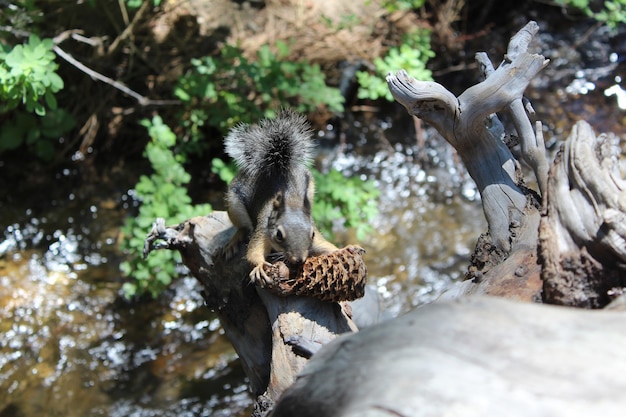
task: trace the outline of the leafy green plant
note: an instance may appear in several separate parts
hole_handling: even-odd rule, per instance
[[[626,0],[615,0],[613,1],[605,1],[604,4],[603,9],[596,13],[590,14],[597,20],[606,23],[610,28],[615,29],[621,24],[626,24]]]
[[[595,19],[600,22],[606,23],[606,25],[612,29],[616,29],[621,24],[626,23],[626,0],[620,0],[606,1],[602,2],[602,8],[596,12],[591,9],[589,0],[556,0],[557,3],[566,6],[571,6],[583,11],[586,15]]]
[[[219,176],[219,178],[227,184],[230,183],[237,173],[237,168],[233,160],[229,163],[224,162],[221,158],[214,158],[212,161],[211,171]]]
[[[55,151],[54,145],[63,134],[72,129],[75,125],[75,121],[69,112],[63,109],[48,110],[44,116],[38,117],[31,113],[20,111],[15,111],[5,120],[0,133],[0,151],[16,149],[23,145],[28,146],[35,155],[44,160],[50,160],[54,157]]]
[[[348,14],[341,15],[337,21],[330,16],[322,14],[321,18],[321,22],[329,28],[333,28],[338,31],[345,29],[351,29],[363,22],[355,13],[350,13]]]
[[[357,72],[357,77],[360,87],[358,93],[358,97],[362,99],[367,99],[376,100],[380,98],[384,98],[390,101],[394,100],[388,87],[385,78],[388,73],[404,69],[413,77],[420,80],[432,80],[432,76],[431,71],[426,68],[426,64],[429,58],[433,57],[434,53],[430,47],[430,32],[424,29],[416,31],[406,35],[403,39],[403,43],[398,47],[390,48],[387,54],[384,58],[378,58],[374,60],[375,71],[372,72],[362,71]]]
[[[126,4],[127,4],[129,8],[134,9],[139,8],[145,0],[126,0]],[[155,7],[161,5],[159,4],[163,1],[161,0],[152,0],[152,2]]]
[[[290,51],[286,43],[278,42],[276,46],[278,52],[274,53],[267,45],[262,46],[257,53],[255,59],[247,59],[239,48],[228,45],[222,48],[220,57],[204,57],[191,60],[192,68],[180,79],[173,93],[186,105],[180,121],[186,129],[186,140],[197,141],[202,137],[201,130],[204,125],[214,126],[224,132],[238,122],[252,123],[262,118],[274,116],[276,108],[288,106],[302,112],[309,112],[325,105],[331,110],[337,112],[343,111],[343,98],[338,89],[327,86],[325,82],[325,76],[318,65],[305,62],[295,62],[284,60]]]
[[[357,239],[364,240],[372,230],[370,222],[378,213],[378,206],[377,199],[380,193],[372,181],[365,181],[357,177],[346,178],[338,171],[334,169],[325,174],[313,169],[313,174],[316,181],[316,200],[313,206],[313,216],[320,231],[327,237],[333,236],[333,228],[337,226],[355,230]]]
[[[402,11],[418,9],[425,4],[425,0],[386,0],[381,4],[390,12],[401,10]]]
[[[0,114],[14,109],[21,103],[25,105],[27,111],[35,113],[40,116],[46,115],[46,108],[57,109],[57,102],[54,94],[62,89],[64,84],[60,76],[55,72],[58,66],[55,62],[55,55],[53,51],[53,43],[51,39],[42,40],[35,35],[31,35],[27,44],[17,45],[12,48],[0,43]]]
[[[3,128],[0,132],[0,151],[16,149],[23,145],[27,146],[39,157],[45,160],[51,160],[54,155],[54,144],[62,135],[73,128],[75,124],[73,117],[66,111],[57,107],[56,93],[63,89],[65,83],[56,72],[58,66],[55,61],[54,45],[51,39],[43,39],[31,34],[27,43],[12,47],[0,43],[0,114],[4,114]]]
[[[134,189],[134,196],[142,202],[137,217],[128,218],[122,230],[124,237],[120,245],[128,256],[128,260],[120,264],[121,271],[128,277],[134,278],[134,282],[128,282],[123,285],[124,294],[128,298],[148,292],[155,297],[177,276],[176,266],[180,261],[178,253],[170,251],[154,251],[146,260],[142,259],[142,255],[145,236],[153,221],[158,217],[166,218],[168,222],[181,222],[188,218],[209,213],[211,209],[209,204],[193,205],[185,187],[190,182],[190,176],[184,169],[185,156],[179,154],[175,154],[173,150],[177,142],[176,136],[158,115],[149,120],[144,120],[140,123],[147,128],[151,140],[146,147],[144,154],[150,162],[154,171],[150,176],[142,176]]]

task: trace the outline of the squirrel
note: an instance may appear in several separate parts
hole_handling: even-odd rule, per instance
[[[257,125],[240,125],[233,128],[225,138],[225,150],[235,161],[239,171],[229,186],[226,198],[229,218],[237,230],[224,249],[225,259],[234,257],[240,243],[250,238],[245,258],[254,266],[250,274],[251,281],[262,285],[270,283],[270,279],[263,269],[264,265],[271,265],[265,258],[272,251],[281,252],[288,263],[301,264],[310,256],[329,253],[339,249],[323,237],[316,228],[311,212],[315,188],[313,177],[308,167],[312,159],[313,146],[311,129],[305,117],[293,111],[283,110],[273,119],[264,119]]]

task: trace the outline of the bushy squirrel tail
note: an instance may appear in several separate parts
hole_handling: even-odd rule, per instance
[[[243,174],[253,177],[286,175],[293,171],[298,166],[308,166],[312,159],[313,146],[311,129],[305,116],[290,110],[282,110],[275,119],[265,119],[256,125],[241,124],[233,128],[225,139],[225,150],[232,157]]]

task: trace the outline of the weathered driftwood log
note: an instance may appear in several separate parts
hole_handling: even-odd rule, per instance
[[[537,24],[531,21],[512,38],[503,61],[495,71],[485,53],[476,54],[485,80],[462,93],[458,98],[438,83],[414,80],[403,71],[387,76],[388,85],[394,97],[412,114],[431,124],[456,150],[479,189],[488,226],[488,233],[480,237],[467,278],[471,280],[455,289],[456,294],[479,293],[508,296],[525,300],[537,300],[541,291],[540,271],[536,250],[541,204],[537,195],[524,186],[518,163],[505,143],[505,130],[496,113],[507,112],[515,124],[522,151],[522,157],[534,170],[540,190],[544,192],[547,175],[547,163],[540,123],[534,132],[525,109],[532,110],[532,106],[523,106],[523,94],[531,79],[549,63],[543,56],[527,52],[529,42],[538,30]]]
[[[509,111],[515,113],[517,119],[528,118],[519,106],[526,88],[534,76],[550,62],[540,55],[526,52],[529,41],[539,28],[535,22],[530,22],[510,41],[509,54],[497,69],[492,71],[487,67],[483,72],[487,77],[484,81],[466,90],[458,98],[438,83],[413,79],[403,71],[387,76],[388,85],[393,95],[409,112],[435,127],[444,138],[455,148],[480,192],[492,242],[506,252],[510,251],[512,238],[509,229],[510,224],[520,224],[527,200],[516,176],[516,161],[503,140],[503,130],[495,115],[499,111]],[[537,167],[540,182],[545,181],[544,171],[547,164],[542,161],[535,163],[531,160],[545,158],[543,149],[539,149],[542,144],[536,138],[531,129],[521,129],[523,134],[532,136],[523,139],[529,148],[538,148],[538,150],[527,151],[528,159]],[[520,127],[526,125],[520,121]]]
[[[375,417],[393,417],[447,416],[464,417],[493,416],[521,417],[536,416],[565,417],[587,416],[622,417],[626,408],[623,392],[626,388],[626,312],[595,311],[517,302],[494,297],[467,297],[453,302],[437,302],[415,310],[404,316],[334,340],[311,359],[292,387],[287,390],[275,408],[272,417]]]
[[[546,201],[546,213],[542,219],[540,233],[540,253],[542,260],[543,296],[544,302],[590,308],[603,307],[626,288],[626,184],[620,176],[618,161],[620,150],[616,136],[603,134],[597,137],[587,122],[580,122],[575,125],[569,138],[562,146],[550,171]]]
[[[171,249],[181,252],[183,262],[203,286],[203,294],[208,306],[217,313],[227,336],[241,359],[253,393],[257,396],[257,404],[259,414],[273,403],[278,397],[293,381],[310,356],[323,345],[342,333],[355,331],[356,327],[351,319],[348,305],[343,303],[323,301],[318,298],[299,296],[277,296],[269,290],[251,285],[248,277],[251,267],[243,257],[226,262],[220,254],[221,249],[235,232],[226,212],[215,212],[208,216],[196,217],[175,226],[166,227],[163,219],[158,219],[146,240],[145,255],[154,249]],[[352,270],[365,274],[360,251],[350,247],[345,251],[351,251],[350,264]],[[324,263],[331,276],[334,271],[325,258],[320,261],[312,260],[314,271],[316,262]],[[341,255],[332,255],[332,262],[341,263]],[[352,285],[355,291],[362,293],[362,287]],[[354,298],[349,292],[344,292],[346,298]],[[357,277],[365,282],[365,275]]]

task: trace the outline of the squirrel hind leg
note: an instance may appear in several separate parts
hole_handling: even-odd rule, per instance
[[[222,250],[225,259],[228,260],[232,259],[238,251],[241,244],[248,239],[250,233],[254,228],[252,220],[242,199],[232,187],[227,194],[228,215],[233,225],[237,230],[230,240]]]
[[[248,233],[246,229],[242,228],[238,228],[236,232],[232,237],[228,243],[222,248],[222,254],[225,260],[233,259],[235,255],[239,252],[241,245],[247,238]]]

